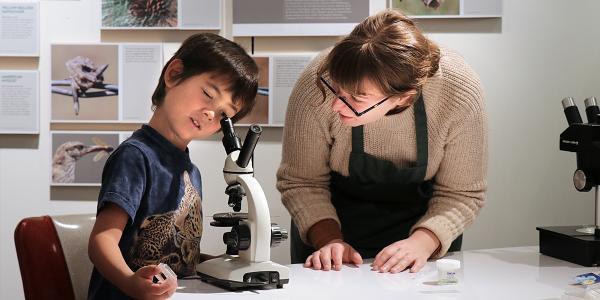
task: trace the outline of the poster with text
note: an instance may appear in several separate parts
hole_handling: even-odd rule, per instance
[[[369,15],[370,1],[363,0],[253,0],[233,0],[233,36],[335,36],[348,34],[355,26]]]
[[[0,70],[0,134],[39,134],[39,110],[38,71],[14,71]]]
[[[222,1],[218,0],[101,0],[102,26],[103,29],[200,29],[219,30],[221,27]]]
[[[119,96],[120,102],[119,113],[119,121],[132,121],[146,123],[149,121],[152,115],[152,95],[158,83],[162,69],[163,61],[162,46],[159,44],[122,44],[119,48],[119,68],[121,71],[120,80],[121,91]]]
[[[273,125],[282,125],[284,124],[288,101],[291,93],[299,77],[307,65],[314,57],[317,53],[307,53],[309,54],[285,55],[275,55],[271,57],[271,69],[270,73],[273,74],[271,99],[271,119],[270,123]]]
[[[0,5],[0,56],[39,56],[39,4],[34,2],[2,2]]]
[[[108,157],[112,151],[114,151],[119,144],[120,138],[120,133],[96,132],[73,132],[55,131],[51,133],[52,148],[51,163],[51,182],[53,186],[99,185],[101,182],[102,171]]]

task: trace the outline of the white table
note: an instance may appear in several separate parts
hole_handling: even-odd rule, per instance
[[[307,299],[311,300],[322,299],[370,299],[374,300],[393,299],[539,299],[547,300],[559,299],[574,276],[589,272],[599,272],[598,268],[584,267],[539,254],[537,246],[465,251],[452,253],[448,257],[462,261],[459,283],[455,285],[437,285],[437,270],[433,261],[429,262],[419,273],[413,274],[406,272],[395,274],[372,272],[368,263],[355,267],[344,265],[341,271],[317,271],[304,268],[300,265],[290,265],[290,282],[281,289],[235,292],[227,291],[194,279],[179,280],[179,289],[172,299],[233,299],[250,298],[263,299]]]

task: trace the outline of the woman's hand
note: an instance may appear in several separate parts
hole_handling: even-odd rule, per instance
[[[396,273],[403,271],[410,266],[410,272],[416,272],[420,271],[430,257],[439,246],[440,242],[433,232],[423,228],[419,228],[408,238],[394,243],[386,247],[378,253],[372,265],[373,271]]]
[[[340,270],[343,263],[352,263],[356,265],[362,264],[362,258],[358,252],[351,246],[340,239],[335,239],[319,249],[309,256],[304,264],[304,267],[316,270],[321,270],[328,271],[332,269],[338,271]]]
[[[175,292],[177,288],[177,278],[170,278],[165,281],[157,283],[153,283],[153,276],[159,274],[161,271],[159,267],[154,265],[148,265],[137,270],[130,278],[129,291],[126,293],[137,299],[154,299],[158,300],[169,299]]]

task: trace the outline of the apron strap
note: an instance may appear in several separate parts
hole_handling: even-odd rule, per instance
[[[422,94],[421,92],[418,98],[414,105],[415,131],[416,129],[417,156],[418,178],[424,179],[425,178],[428,160],[428,137],[427,118],[424,101]]]
[[[352,127],[352,152],[359,153],[364,153],[364,130],[363,125],[359,125],[361,126]]]

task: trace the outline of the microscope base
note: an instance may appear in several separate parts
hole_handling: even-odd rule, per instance
[[[289,279],[284,280],[280,280],[280,283],[267,284],[263,283],[249,283],[233,281],[222,279],[217,278],[201,273],[197,273],[201,281],[209,283],[214,285],[220,287],[233,291],[239,290],[260,289],[268,289],[283,288],[283,284],[287,284],[289,281]]]
[[[282,288],[284,284],[289,283],[289,268],[270,261],[262,262],[254,262],[242,261],[238,256],[225,256],[206,261],[197,265],[196,270],[201,280],[230,290],[249,289],[259,289]]]
[[[582,226],[552,226],[550,227],[535,227],[539,232],[540,253],[563,260],[584,266],[591,267],[600,265],[600,238],[592,234],[581,233],[577,231]]]

